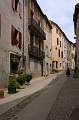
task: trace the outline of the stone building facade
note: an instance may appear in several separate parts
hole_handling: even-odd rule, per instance
[[[64,42],[63,38],[64,40],[63,33],[63,32],[57,24],[52,21],[51,20],[52,28],[52,69],[61,70],[63,70],[63,40]]]
[[[71,57],[71,69],[74,70],[75,68],[75,43],[72,43],[71,41],[71,55],[70,53]]]
[[[34,78],[35,77],[42,76],[44,73],[44,62],[45,58],[44,45],[44,40],[46,40],[46,34],[44,30],[44,24],[45,16],[42,11],[36,0],[28,0],[28,4],[27,2],[26,7],[27,11],[26,12],[28,20],[28,35],[27,33],[28,38],[27,42],[28,46],[27,44],[28,48],[28,53],[27,57],[28,55],[27,59],[28,63],[27,67],[29,73],[30,72]]]
[[[50,74],[52,71],[52,26],[49,21],[47,17],[45,17],[44,24],[44,28],[46,35],[46,41],[45,39],[44,44],[45,58],[45,69],[44,67],[45,71],[45,74],[46,76]]]
[[[64,33],[64,39],[63,52],[63,69],[65,70],[69,67],[71,69],[75,69],[75,44],[68,40],[68,39],[65,35]]]
[[[68,66],[68,56],[67,58],[68,53],[68,49],[67,44],[68,46],[68,40],[66,36],[65,35],[64,39],[63,52],[63,69],[66,70]]]
[[[19,1],[13,0],[8,0],[4,1],[4,0],[0,2],[0,75],[1,79],[4,79],[5,76],[5,82],[7,78],[7,75],[10,73],[16,73],[18,69],[18,65],[21,57],[22,55],[22,48],[23,38],[22,40],[23,32],[23,4],[22,0],[17,0]]]
[[[74,25],[74,30],[76,37],[76,73],[79,77],[79,3],[75,5],[75,9],[73,17]]]

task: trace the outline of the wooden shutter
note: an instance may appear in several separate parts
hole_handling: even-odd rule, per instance
[[[18,43],[17,36],[18,32],[14,27],[12,24],[11,33],[11,44],[13,45],[17,45]]]
[[[11,31],[11,43],[13,46],[15,42],[14,35],[15,30],[13,25],[12,24]]]
[[[18,46],[20,50],[22,46],[22,34],[23,33],[19,32],[19,41]]]

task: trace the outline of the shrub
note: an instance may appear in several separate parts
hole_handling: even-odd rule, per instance
[[[20,85],[16,80],[16,88],[19,89],[20,89]]]
[[[11,86],[16,86],[16,76],[14,75],[10,75],[9,77],[9,81],[8,85]]]
[[[25,83],[25,79],[24,75],[21,75],[17,77],[16,80],[20,85],[23,85]]]
[[[26,77],[25,78],[26,82],[30,82],[32,78],[32,75],[28,74],[24,76]]]
[[[16,76],[14,75],[10,75],[9,78],[8,89],[8,93],[12,94],[10,93],[16,93]]]

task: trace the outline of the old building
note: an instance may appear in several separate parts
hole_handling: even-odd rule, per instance
[[[63,32],[60,28],[55,22],[51,21],[52,27],[52,69],[61,70],[63,69],[63,41],[64,37],[63,36]]]
[[[27,67],[29,73],[30,72],[34,78],[35,77],[42,76],[44,73],[44,62],[45,58],[44,45],[44,40],[46,40],[46,34],[44,30],[44,22],[45,16],[42,11],[36,0],[28,0],[28,3],[26,5],[27,12],[26,12],[28,19],[28,36],[27,34],[28,40],[27,39],[28,49],[28,55],[27,59],[28,63]]]
[[[75,69],[75,44],[68,40],[68,39],[65,35],[64,44],[64,54],[63,52],[64,58],[63,56],[64,60],[64,69],[66,70],[68,66],[70,69]]]
[[[63,51],[63,69],[66,70],[68,66],[68,56],[67,58],[68,54],[68,39],[64,34],[64,38]]]
[[[79,77],[79,3],[75,5],[75,9],[73,18],[74,22],[74,29],[76,37],[76,73]]]
[[[75,44],[71,42],[71,55],[70,53],[71,57],[71,67],[70,68],[74,70],[75,68]]]
[[[45,58],[45,69],[44,67],[45,71],[44,69],[45,75],[49,75],[52,71],[52,26],[49,21],[47,17],[45,16],[44,24],[44,28],[46,35],[46,40],[44,42]]]
[[[63,48],[63,69],[66,70],[68,66],[70,69],[75,69],[75,44],[68,40],[68,39],[64,33],[64,37]]]
[[[0,80],[5,78],[5,80],[7,79],[7,75],[10,73],[16,73],[18,71],[18,67],[20,59],[22,55],[22,48],[23,38],[22,40],[23,32],[23,12],[22,7],[23,9],[23,4],[21,0],[9,0],[5,1],[1,1],[0,4],[0,75],[1,79]]]

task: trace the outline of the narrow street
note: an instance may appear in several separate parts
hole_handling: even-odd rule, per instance
[[[25,99],[25,100],[15,107],[16,108],[11,109],[2,115],[0,116],[0,120],[75,120],[79,120],[79,115],[78,117],[79,111],[79,80],[75,79],[71,76],[70,77],[66,77],[66,75],[60,75],[59,77],[54,80],[45,88],[39,92],[34,95],[28,98],[31,100],[29,100]],[[75,119],[74,118],[75,116]]]

